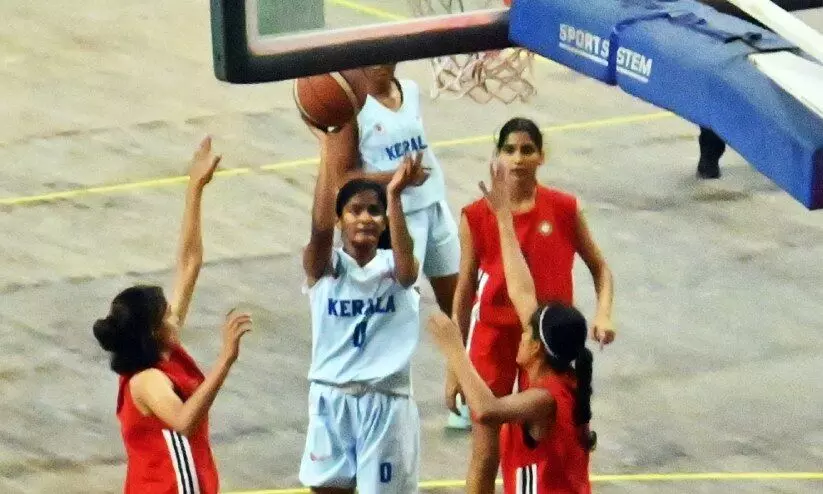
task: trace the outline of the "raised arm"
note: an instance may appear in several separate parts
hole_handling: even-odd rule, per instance
[[[507,422],[525,422],[534,423],[546,420],[555,405],[553,398],[546,390],[532,389],[499,398],[494,395],[472,365],[463,347],[458,329],[453,320],[441,312],[436,312],[429,320],[428,329],[447,361],[449,369],[456,377],[469,407],[478,421],[487,424],[499,424]]]
[[[330,169],[334,172],[334,182],[338,188],[350,180],[356,178],[364,178],[378,183],[385,187],[389,184],[393,176],[393,172],[365,172],[362,167],[362,160],[359,151],[359,136],[358,125],[356,117],[337,132],[328,134],[324,138],[328,144]]]
[[[325,138],[329,147],[329,158],[332,170],[334,170],[335,182],[338,188],[348,181],[357,178],[367,179],[387,187],[394,176],[394,172],[368,172],[363,169],[362,158],[359,152],[359,131],[356,117],[337,132],[328,134]],[[422,184],[428,176],[421,169],[412,184],[417,185]]]
[[[187,315],[193,292],[203,261],[203,248],[201,226],[201,206],[203,190],[213,177],[214,172],[222,157],[213,155],[211,148],[212,140],[209,135],[200,144],[192,159],[189,174],[189,181],[186,191],[184,210],[181,226],[175,277],[170,304],[172,313],[176,316],[178,329],[183,326]]]
[[[172,382],[162,371],[152,368],[135,375],[128,384],[137,405],[142,411],[148,411],[174,430],[185,436],[189,436],[197,427],[208,412],[231,367],[238,357],[240,338],[251,329],[251,317],[244,313],[234,313],[229,315],[223,327],[223,343],[221,353],[215,366],[205,377],[204,381],[185,402],[175,393]]]
[[[419,261],[415,258],[413,250],[413,240],[408,230],[404,213],[402,207],[401,196],[406,187],[412,185],[415,176],[421,170],[422,152],[417,154],[405,156],[394,174],[387,188],[388,211],[387,211],[392,249],[395,263],[395,278],[402,286],[407,287],[413,285],[417,280],[420,268]]]
[[[333,149],[327,135],[313,130],[320,143],[320,163],[318,169],[318,177],[315,185],[310,239],[303,252],[303,266],[308,285],[311,286],[324,275],[330,262],[333,244],[335,223],[336,222],[335,203],[337,187],[334,178],[334,162],[332,156]]]
[[[483,182],[479,185],[492,208],[496,213],[501,245],[501,251],[508,294],[524,328],[529,327],[531,319],[538,306],[534,282],[521,250],[514,227],[513,215],[509,206],[508,194],[505,181],[505,169],[501,166],[497,166],[493,163],[491,167],[492,189],[488,190]]]

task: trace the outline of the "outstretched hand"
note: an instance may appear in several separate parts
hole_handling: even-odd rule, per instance
[[[494,157],[489,164],[491,190],[482,180],[479,184],[479,187],[490,207],[497,213],[501,213],[510,209],[510,200],[506,185],[506,168]]]
[[[212,140],[212,136],[206,136],[201,142],[198,148],[193,155],[190,163],[189,174],[190,180],[194,182],[198,187],[205,187],[211,180],[218,165],[222,159],[221,155],[214,155],[211,148]]]
[[[388,191],[398,193],[410,186],[421,186],[429,177],[432,169],[422,166],[423,153],[419,152],[405,155],[401,163],[396,170],[388,186]]]
[[[448,409],[456,415],[461,415],[461,412],[458,406],[457,399],[459,395],[464,402],[466,401],[462,396],[462,391],[456,376],[450,369],[446,369],[445,392],[445,401]]]
[[[239,347],[241,337],[252,329],[252,322],[251,315],[247,313],[235,311],[234,309],[227,314],[226,319],[222,328],[222,354],[224,358],[230,362],[234,362],[237,358],[239,354]]]

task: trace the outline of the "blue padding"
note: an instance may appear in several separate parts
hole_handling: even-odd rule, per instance
[[[823,208],[823,121],[755,68],[746,58],[751,53],[778,50],[797,50],[790,43],[771,32],[691,0],[592,0],[580,1],[558,0],[514,0],[510,15],[510,38],[515,43],[604,83],[618,86],[628,93],[672,112],[698,125],[712,129],[757,169],[811,210]]]

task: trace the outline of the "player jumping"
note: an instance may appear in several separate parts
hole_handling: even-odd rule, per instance
[[[420,269],[414,253],[401,202],[405,190],[427,174],[421,165],[422,154],[403,157],[385,188],[374,181],[358,178],[346,181],[336,194],[334,175],[337,170],[330,156],[329,135],[318,134],[321,142],[321,163],[315,190],[310,241],[304,251],[303,263],[311,309],[312,327],[312,360],[309,373],[309,425],[299,476],[302,483],[318,493],[353,493],[355,488],[364,494],[417,492],[419,461],[419,420],[417,407],[411,396],[410,361],[418,343],[420,294],[415,286]],[[335,224],[340,226],[343,248],[333,248]]]

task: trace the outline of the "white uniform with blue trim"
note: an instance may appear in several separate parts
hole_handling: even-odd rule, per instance
[[[309,427],[299,475],[304,486],[350,488],[356,485],[359,493],[417,493],[419,465],[419,419],[417,407],[411,396],[411,359],[418,344],[420,333],[420,295],[415,287],[404,288],[394,280],[395,266],[392,251],[379,249],[374,259],[362,267],[341,249],[334,249],[329,272],[308,289],[312,318],[312,361],[309,373]]]
[[[367,172],[393,172],[399,165],[404,155],[416,151],[424,152],[423,166],[431,168],[431,173],[427,181],[419,187],[408,187],[404,191],[401,198],[409,232],[414,241],[414,253],[427,277],[439,277],[458,273],[460,249],[457,226],[445,199],[445,182],[442,169],[430,146],[425,133],[421,115],[419,86],[412,80],[399,80],[398,84],[402,93],[402,104],[398,110],[392,110],[384,106],[372,96],[368,96],[364,105],[357,118],[359,134],[359,150],[363,164],[363,170]]]

